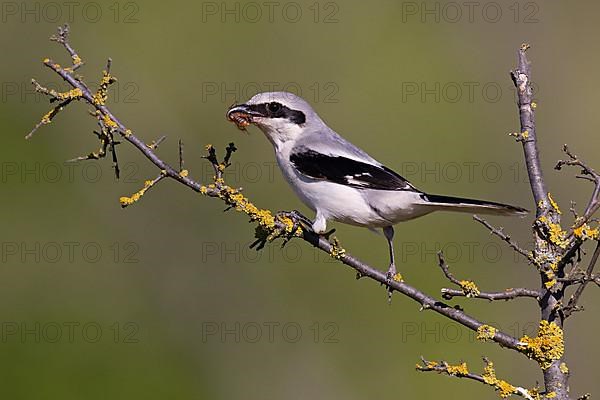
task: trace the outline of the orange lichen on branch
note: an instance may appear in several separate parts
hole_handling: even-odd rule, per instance
[[[485,324],[480,326],[477,330],[476,340],[485,341],[493,340],[497,331],[494,327]]]
[[[519,389],[506,381],[498,379],[495,371],[493,362],[486,360],[486,365],[484,369],[483,378],[485,383],[495,388],[501,398],[506,398],[513,394],[520,394]]]
[[[464,362],[456,365],[452,365],[445,362],[439,363],[435,361],[427,361],[423,360],[423,364],[417,364],[416,367],[417,370],[425,372],[429,371],[433,371],[446,374],[452,376],[461,377],[468,376],[469,372],[467,364]]]
[[[27,139],[31,138],[33,135],[41,126],[50,124],[56,115],[64,109],[73,99],[68,99],[58,105],[44,115],[40,121],[25,137]]]
[[[561,210],[559,208],[558,204],[555,202],[550,193],[548,193],[548,197],[550,204],[555,211],[559,214],[562,214]]]
[[[599,229],[597,228],[592,228],[587,224],[585,223],[580,226],[575,228],[574,227],[573,233],[576,238],[583,240],[591,239],[594,240],[598,240],[600,235]]]
[[[332,237],[332,244],[330,254],[331,257],[335,259],[340,260],[344,258],[345,256],[346,251],[341,245],[339,241],[336,237]],[[395,279],[399,274],[395,274],[394,279],[395,281]],[[400,275],[399,277],[400,281],[402,280],[402,276]]]
[[[480,293],[480,291],[476,284],[472,281],[466,280],[460,280],[459,284],[462,290],[466,297],[477,297]]]
[[[560,371],[564,374],[568,374],[569,373],[569,369],[567,365],[564,362],[559,365],[559,367]]]
[[[564,338],[562,329],[556,323],[543,320],[539,323],[538,335],[533,338],[526,335],[520,339],[522,344],[520,348],[522,352],[539,363],[542,369],[547,369],[551,366],[552,362],[561,358],[564,353]]]
[[[464,362],[456,365],[447,365],[446,368],[448,374],[454,376],[465,376],[469,374],[468,365]]]
[[[116,122],[107,114],[104,114],[102,117],[102,121],[106,127],[110,128],[111,129],[116,129],[118,126]]]
[[[490,386],[496,390],[501,398],[506,398],[512,395],[519,395],[530,400],[541,400],[537,389],[530,390],[515,386],[503,380],[497,378],[493,363],[484,357],[485,367],[482,375],[470,373],[466,363],[462,363],[457,365],[450,365],[444,362],[427,361],[423,359],[421,364],[416,365],[417,370],[424,372],[431,371],[441,373],[460,378],[472,379]]]
[[[556,246],[565,249],[569,244],[568,233],[562,229],[561,225],[552,221],[544,215],[538,218],[538,222],[547,228],[549,236],[549,241]]]
[[[116,82],[116,78],[111,75],[109,71],[105,70],[103,72],[103,76],[100,82],[100,85],[97,91],[93,97],[93,103],[96,105],[105,105],[108,98],[108,88],[112,83]]]
[[[120,197],[119,201],[122,207],[124,208],[140,200],[149,189],[151,188],[163,178],[167,175],[162,171],[160,176],[153,180],[145,180],[144,187],[130,197],[124,196]]]
[[[275,216],[269,210],[257,208],[252,202],[236,189],[224,184],[223,178],[217,177],[214,184],[210,184],[207,186],[201,186],[199,190],[201,194],[208,195],[222,199],[226,204],[237,211],[242,212],[249,216],[250,220],[259,224],[260,231],[256,234],[267,241],[271,241],[283,235],[291,235],[299,237],[302,235],[302,228],[295,225],[291,218],[279,215]],[[279,228],[283,224],[283,229]]]

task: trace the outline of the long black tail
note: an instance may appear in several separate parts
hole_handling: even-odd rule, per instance
[[[440,210],[444,210],[471,213],[478,214],[476,213],[499,215],[520,215],[522,216],[528,213],[528,210],[520,207],[494,202],[448,196],[424,194],[423,197],[427,204],[440,209]]]

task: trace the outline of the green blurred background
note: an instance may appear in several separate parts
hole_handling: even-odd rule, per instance
[[[1,118],[4,144],[1,148],[2,262],[0,266],[0,394],[8,399],[205,398],[295,399],[436,398],[445,394],[489,400],[498,396],[483,385],[415,372],[419,357],[468,362],[473,371],[481,371],[482,354],[494,360],[499,376],[526,388],[542,380],[536,364],[515,353],[475,341],[471,333],[397,295],[388,307],[384,289],[367,280],[356,281],[351,270],[295,240],[283,252],[275,242],[260,253],[246,249],[254,230],[242,214],[224,213],[221,201],[201,197],[173,182],[163,182],[134,206],[121,210],[117,198],[135,192],[158,171],[129,145],[118,146],[123,178],[115,182],[109,160],[67,166],[63,161],[96,149],[95,124],[83,104],[74,104],[28,142],[23,137],[50,107],[45,99],[31,92],[31,77],[56,88],[65,86],[40,63],[45,56],[66,64],[68,58],[62,48],[46,40],[60,23],[71,22],[72,42],[86,63],[80,72],[94,86],[109,56],[119,82],[111,91],[113,111],[146,142],[167,134],[158,154],[176,164],[178,138],[185,142],[186,165],[192,177],[209,182],[213,173],[201,157],[208,142],[222,150],[231,140],[239,147],[226,180],[240,187],[260,208],[309,210],[299,203],[274,166],[271,146],[254,127],[246,136],[223,118],[228,105],[269,89],[296,91],[311,102],[330,126],[426,191],[491,199],[533,208],[519,146],[506,133],[518,130],[518,118],[509,70],[515,65],[515,51],[523,41],[530,42],[538,107],[537,118],[543,164],[552,194],[566,212],[572,199],[583,205],[590,185],[572,178],[575,171],[552,171],[564,142],[593,165],[600,166],[597,103],[600,58],[597,1],[545,1],[448,3],[442,2],[158,2],[2,2],[1,40],[3,53]],[[396,244],[405,281],[435,295],[447,284],[436,265],[435,249],[445,248],[455,274],[488,290],[539,285],[535,270],[512,254],[467,215],[437,214],[398,226]],[[573,393],[599,392],[600,384],[590,361],[600,355],[596,342],[598,292],[591,287],[582,300],[589,310],[567,321],[567,355]],[[539,316],[534,300],[495,304],[457,300],[467,311],[515,335],[532,334]],[[358,257],[384,269],[387,262],[386,240],[365,230],[333,224],[343,245]],[[490,219],[525,244],[530,240],[529,219]]]

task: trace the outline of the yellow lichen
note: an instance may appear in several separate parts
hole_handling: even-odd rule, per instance
[[[548,369],[552,362],[562,357],[564,353],[564,348],[563,331],[556,323],[544,320],[540,321],[537,337],[532,338],[526,335],[520,339],[521,344],[520,348],[529,358],[533,359],[539,363],[542,369]]]
[[[578,238],[583,240],[590,239],[595,240],[599,239],[600,233],[598,228],[592,228],[588,225],[584,223],[580,226],[576,228],[573,230],[573,234]]]
[[[550,193],[548,193],[548,198],[551,205],[558,214],[562,214],[559,208],[557,203],[555,202]]]
[[[156,180],[146,180],[144,183],[144,187],[130,197],[125,196],[121,197],[120,197],[119,201],[122,207],[124,208],[140,200],[147,190],[151,188],[156,182]]]
[[[536,109],[537,107],[537,103],[533,102],[531,104],[532,109]]]
[[[526,130],[522,132],[521,135],[523,138],[527,139],[529,137],[529,133],[528,130]]]
[[[548,289],[552,288],[557,282],[556,276],[554,272],[554,268],[556,268],[556,264],[551,264],[551,270],[547,270],[543,272],[548,280],[544,283],[545,287]]]
[[[535,400],[541,400],[540,392],[540,388],[536,386],[536,387],[527,390],[527,391],[531,398]]]
[[[61,92],[61,93],[53,91],[51,93],[57,100],[62,101],[72,99],[76,99],[81,98],[83,94],[82,90],[78,88],[75,88],[71,90],[66,92]]]
[[[555,245],[564,249],[568,246],[569,242],[567,232],[563,230],[560,224],[552,222],[545,216],[542,216],[537,220],[548,228],[550,242]]]
[[[226,185],[222,179],[217,179],[214,183],[207,186],[201,186],[200,191],[203,194],[207,194],[209,189],[218,189],[218,197],[225,201],[228,205],[238,211],[243,212],[250,217],[251,221],[258,222],[259,226],[263,229],[264,236],[269,240],[276,238],[283,232],[276,225],[276,221],[284,224],[284,230],[288,233],[292,233],[294,225],[293,221],[289,218],[280,216],[274,217],[270,210],[259,209],[237,190]],[[302,231],[301,227],[297,227],[297,229],[294,233],[295,236],[302,236]],[[210,145],[206,148],[213,148]]]
[[[545,203],[543,199],[541,200],[539,200],[537,206],[539,207],[537,208],[544,209],[545,207]]]
[[[495,370],[492,362],[488,362],[485,368],[484,369],[484,373],[482,376],[485,382],[486,383],[490,385],[494,385],[497,380]]]
[[[464,280],[460,280],[459,284],[463,291],[466,297],[477,297],[480,293],[480,291],[476,284],[472,281]]]
[[[344,258],[345,256],[346,250],[342,248],[340,243],[338,239],[334,237],[332,237],[332,244],[330,252],[330,256],[335,259],[340,260]]]
[[[51,123],[51,119],[54,114],[54,110],[51,110],[43,116],[40,122],[40,123],[45,125]]]
[[[569,369],[567,365],[564,362],[559,365],[559,367],[560,371],[564,374],[568,374],[569,373]]]
[[[498,391],[501,398],[506,398],[513,394],[517,393],[517,388],[509,383],[503,380],[498,379],[494,367],[493,362],[487,361],[484,369],[484,373],[482,377],[485,383],[489,385],[494,387]]]
[[[74,65],[77,65],[82,63],[82,59],[76,54],[72,56],[72,60]]]
[[[285,226],[285,228],[286,232],[291,233],[294,228],[294,222],[291,218],[279,216],[279,221],[283,223]]]
[[[551,289],[553,287],[557,284],[557,280],[556,279],[552,279],[544,283],[544,285],[547,289]]]
[[[105,125],[110,128],[112,128],[114,129],[118,127],[117,123],[111,119],[111,118],[108,114],[104,114],[102,119],[104,124]]]
[[[465,376],[469,374],[468,368],[466,363],[464,361],[463,363],[456,365],[447,365],[446,370],[449,375],[458,376]]]
[[[493,339],[497,330],[493,327],[485,324],[480,326],[477,330],[477,334],[476,339],[482,341],[494,340]]]
[[[99,105],[105,105],[108,98],[108,86],[113,83],[116,79],[106,71],[103,71],[103,76],[101,80],[100,85],[96,93],[94,94],[93,99],[94,104]]]
[[[506,398],[515,393],[517,393],[517,391],[515,387],[509,383],[503,380],[498,380],[495,386],[499,392],[500,397],[502,398]]]
[[[557,396],[556,392],[553,391],[548,393],[544,396],[549,399],[551,398],[555,398]]]
[[[416,364],[416,368],[419,370],[433,369],[439,365],[439,363],[435,361],[427,361],[426,365]]]
[[[399,282],[404,282],[403,278],[401,274],[402,273],[396,273],[392,278],[394,281]]]
[[[181,171],[180,171],[179,175],[183,177],[187,177],[189,175],[189,171],[185,169]]]

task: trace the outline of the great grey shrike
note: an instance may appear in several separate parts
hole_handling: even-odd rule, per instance
[[[327,221],[331,220],[372,229],[382,228],[389,246],[390,264],[387,275],[388,281],[396,276],[393,243],[393,225],[437,211],[453,211],[501,215],[522,215],[528,212],[523,208],[494,202],[428,194],[418,189],[400,175],[385,166],[339,135],[326,124],[305,100],[293,94],[285,92],[258,93],[245,103],[231,106],[226,117],[243,130],[252,123],[262,131],[274,147],[276,159],[284,177],[301,200],[317,214],[311,227],[317,234],[325,233]]]

